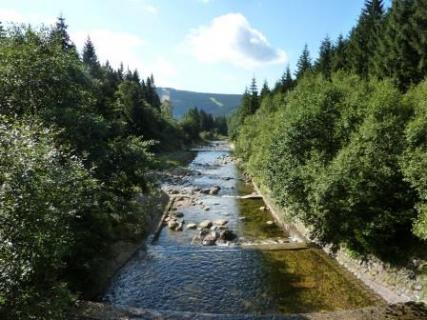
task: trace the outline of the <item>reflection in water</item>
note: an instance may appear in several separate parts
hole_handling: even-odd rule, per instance
[[[310,249],[294,251],[270,251],[244,250],[238,247],[203,247],[191,244],[191,239],[198,230],[186,230],[182,232],[175,232],[164,228],[156,243],[143,250],[126,265],[116,277],[105,295],[105,299],[115,304],[163,310],[188,311],[215,313],[253,313],[257,314],[306,312],[343,309],[360,307],[372,304],[375,298],[366,291],[348,281],[339,270],[339,267],[318,249]],[[199,152],[189,169],[200,171],[202,175],[195,175],[185,184],[202,188],[217,185],[222,187],[218,196],[203,195],[199,200],[211,208],[207,212],[196,206],[182,209],[186,222],[199,222],[206,219],[214,220],[225,217],[229,222],[229,227],[241,237],[259,239],[283,237],[283,233],[278,227],[270,226],[265,223],[272,218],[265,212],[258,209],[264,204],[259,200],[241,200],[222,196],[239,195],[243,187],[237,184],[238,172],[233,163],[219,164],[218,159],[228,154],[228,151],[209,150]],[[243,223],[239,217],[247,217]]]

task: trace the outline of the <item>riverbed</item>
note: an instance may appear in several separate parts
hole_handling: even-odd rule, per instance
[[[182,230],[172,230],[165,225],[154,242],[148,243],[118,272],[104,296],[104,300],[115,305],[149,309],[222,314],[280,314],[343,310],[359,308],[381,303],[379,298],[318,248],[310,247],[298,250],[263,250],[254,248],[248,249],[243,245],[248,243],[283,244],[297,242],[291,235],[286,234],[275,224],[262,199],[240,199],[241,196],[251,194],[254,190],[242,177],[226,143],[214,142],[211,146],[201,148],[182,176],[165,181],[162,188],[176,198],[171,212],[179,213]],[[214,245],[206,246],[199,240],[200,228],[188,229],[189,224],[199,226],[202,221],[219,221],[226,221],[226,227],[237,237],[232,241],[217,241]],[[217,188],[216,192],[208,192],[212,188]]]

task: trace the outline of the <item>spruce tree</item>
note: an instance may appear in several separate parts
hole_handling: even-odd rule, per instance
[[[301,55],[298,60],[297,65],[297,69],[295,75],[297,80],[301,78],[306,72],[310,72],[312,69],[312,64],[309,50],[307,44],[306,44]]]
[[[427,75],[427,0],[415,0],[413,4],[413,13],[410,19],[411,28],[413,32],[411,36],[411,43],[413,47],[419,55],[418,68],[421,77],[425,78]]]
[[[340,34],[338,38],[334,47],[332,59],[332,71],[334,72],[340,70],[348,70],[349,67],[348,62],[347,54],[348,40],[344,39],[344,37]]]
[[[267,82],[267,80],[265,80],[263,84],[263,86],[260,93],[260,100],[262,101],[264,97],[269,96],[271,92]]]
[[[83,50],[83,62],[87,67],[90,74],[95,78],[99,78],[100,76],[100,66],[96,53],[95,48],[90,38],[91,37],[88,37],[85,43]]]
[[[55,25],[50,32],[50,38],[55,41],[59,41],[60,44],[63,50],[71,50],[75,51],[75,46],[71,40],[67,30],[69,28],[68,27],[65,22],[65,18],[61,15],[57,18]]]
[[[413,82],[418,82],[422,76],[419,69],[420,56],[410,40],[420,31],[413,28],[410,21],[414,14],[414,0],[403,0],[401,1],[394,1],[391,9],[387,17],[385,25],[385,31],[379,42],[378,48],[375,57],[373,74],[380,78],[384,78],[389,77],[394,79],[399,87],[404,90]]]
[[[319,57],[316,63],[316,72],[319,72],[323,74],[323,75],[326,79],[330,79],[332,71],[333,47],[332,43],[329,37],[328,36],[322,41],[319,52]]]
[[[365,4],[356,26],[351,32],[349,42],[349,54],[348,58],[351,71],[365,78],[369,75],[373,62],[373,57],[376,50],[383,25],[384,13],[383,0],[366,0]]]
[[[249,110],[250,114],[254,114],[257,110],[259,107],[259,99],[257,86],[256,81],[257,80],[253,77],[251,82],[250,89],[250,106]]]

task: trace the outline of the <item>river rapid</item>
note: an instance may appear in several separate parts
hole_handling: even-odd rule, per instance
[[[199,149],[194,160],[189,164],[186,174],[181,177],[170,179],[163,184],[163,188],[177,199],[171,211],[184,214],[179,221],[184,223],[182,231],[174,231],[165,226],[161,231],[156,241],[145,246],[117,273],[103,298],[114,305],[159,310],[183,311],[218,314],[273,314],[302,313],[360,308],[378,303],[378,298],[358,281],[319,249],[310,247],[298,250],[272,250],[248,249],[240,245],[246,243],[291,243],[295,240],[273,223],[273,219],[261,199],[240,199],[239,197],[253,192],[251,185],[245,182],[232,158],[227,143],[214,141],[210,146]],[[206,220],[215,221],[219,219],[227,221],[226,225],[238,238],[233,242],[224,241],[212,246],[205,246],[196,240],[201,230],[186,228],[193,223],[197,225]],[[202,193],[212,187],[220,187],[218,194]]]

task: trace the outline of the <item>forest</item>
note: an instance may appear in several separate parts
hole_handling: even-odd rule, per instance
[[[344,247],[357,255],[374,255],[388,261],[397,261],[403,257],[420,254],[426,246],[427,234],[427,85],[427,73],[427,0],[393,1],[390,9],[386,9],[382,0],[367,0],[356,25],[346,37],[341,36],[334,42],[328,36],[321,42],[318,58],[313,61],[306,45],[298,61],[296,72],[293,76],[288,67],[283,76],[271,90],[265,82],[259,93],[254,79],[245,92],[241,106],[229,120],[230,134],[236,145],[236,152],[244,159],[244,168],[261,184],[270,190],[273,196],[282,207],[287,209],[290,219],[303,222],[309,229],[313,238],[323,244],[332,244],[334,248]]]
[[[139,239],[144,235],[146,210],[138,199],[142,196],[157,192],[156,182],[149,175],[150,171],[161,168],[158,154],[184,148],[201,141],[200,134],[226,134],[225,118],[216,118],[196,108],[192,109],[179,121],[172,118],[172,107],[168,101],[161,102],[157,94],[153,76],[142,79],[137,71],[112,68],[108,62],[100,64],[93,42],[88,37],[81,56],[71,40],[63,17],[59,17],[52,28],[15,25],[6,28],[0,25],[0,273],[0,319],[62,319],[73,304],[93,284],[102,256],[108,256],[111,244],[118,240]]]

